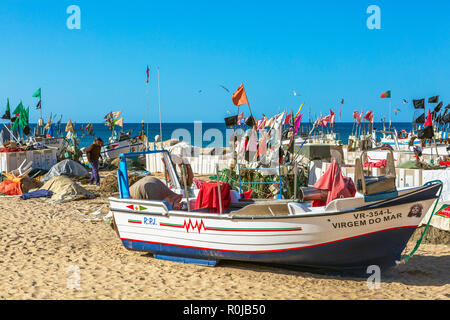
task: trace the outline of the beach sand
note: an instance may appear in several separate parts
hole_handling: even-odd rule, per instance
[[[450,264],[450,245],[423,244],[412,258],[407,263],[392,269],[382,276],[380,289],[369,289],[365,279],[315,274],[255,264],[235,262],[222,262],[215,267],[207,267],[157,260],[148,254],[126,250],[111,227],[103,221],[88,220],[93,216],[88,214],[108,203],[107,196],[103,195],[95,199],[74,201],[61,204],[50,204],[41,199],[21,200],[17,197],[0,197],[0,299],[194,299],[264,299],[287,300],[312,299],[450,299],[450,277],[448,271]],[[410,241],[406,252],[410,252],[416,242]]]

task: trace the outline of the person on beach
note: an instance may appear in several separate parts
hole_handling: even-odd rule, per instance
[[[177,210],[181,210],[181,203],[182,195],[173,192],[161,181],[155,177],[148,176],[141,179],[132,185],[129,190],[132,199],[153,200],[164,200],[168,202],[172,209]]]
[[[97,138],[93,141],[95,142],[89,146],[86,150],[86,155],[89,162],[91,166],[92,170],[90,181],[90,185],[93,185],[94,181],[97,186],[100,185],[99,166],[99,158],[103,159],[101,155],[101,147],[102,147],[104,143],[102,139],[101,138]]]

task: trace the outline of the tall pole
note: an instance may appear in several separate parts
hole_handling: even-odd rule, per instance
[[[163,139],[162,138],[162,127],[161,116],[161,112],[160,95],[160,88],[159,71],[159,67],[157,68],[158,72],[158,95],[159,111],[160,127],[160,135],[161,143]]]
[[[40,97],[40,103],[41,101],[40,106],[40,118],[42,118],[42,90],[41,88]]]
[[[147,85],[146,87],[146,91],[147,109],[147,124],[146,129],[147,143],[148,145],[145,147],[149,148],[149,128],[150,110],[149,93],[149,85]]]

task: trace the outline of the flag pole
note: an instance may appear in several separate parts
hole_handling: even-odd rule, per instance
[[[40,89],[40,118],[42,118],[42,89]]]
[[[147,146],[145,147],[149,148],[149,128],[150,110],[149,92],[149,87],[150,86],[146,85],[146,91],[147,109],[147,121],[146,130],[147,142]],[[148,85],[148,80],[147,83]]]
[[[158,72],[158,97],[159,111],[160,127],[160,134],[161,144],[162,142],[162,127],[161,116],[161,112],[160,95],[160,84],[159,71],[159,67],[157,68]]]

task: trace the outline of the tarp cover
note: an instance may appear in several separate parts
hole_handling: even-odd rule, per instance
[[[335,199],[340,198],[344,198],[353,197],[356,193],[356,189],[354,184],[351,178],[343,176],[339,165],[334,158],[328,170],[324,174],[314,185],[315,188],[322,190],[327,190],[328,192],[326,203],[323,203],[323,201],[317,200],[313,201],[312,206],[321,206],[326,205]]]
[[[11,195],[9,196],[16,195],[22,195],[21,185],[20,181],[15,181],[5,180],[1,182],[0,183],[0,194]]]
[[[49,180],[54,177],[62,175],[76,176],[83,177],[89,175],[88,170],[80,164],[70,159],[66,159],[52,166],[48,173],[42,177],[41,181],[45,182]]]
[[[3,127],[0,132],[0,146],[7,142],[11,140],[11,136],[9,131],[4,127]]]
[[[82,186],[77,183],[73,181],[67,176],[62,175],[53,178],[48,181],[42,186],[41,190],[48,190],[53,192],[53,196],[47,201],[52,202],[66,202],[74,200],[87,199],[95,198],[96,196],[92,193],[83,188]]]

